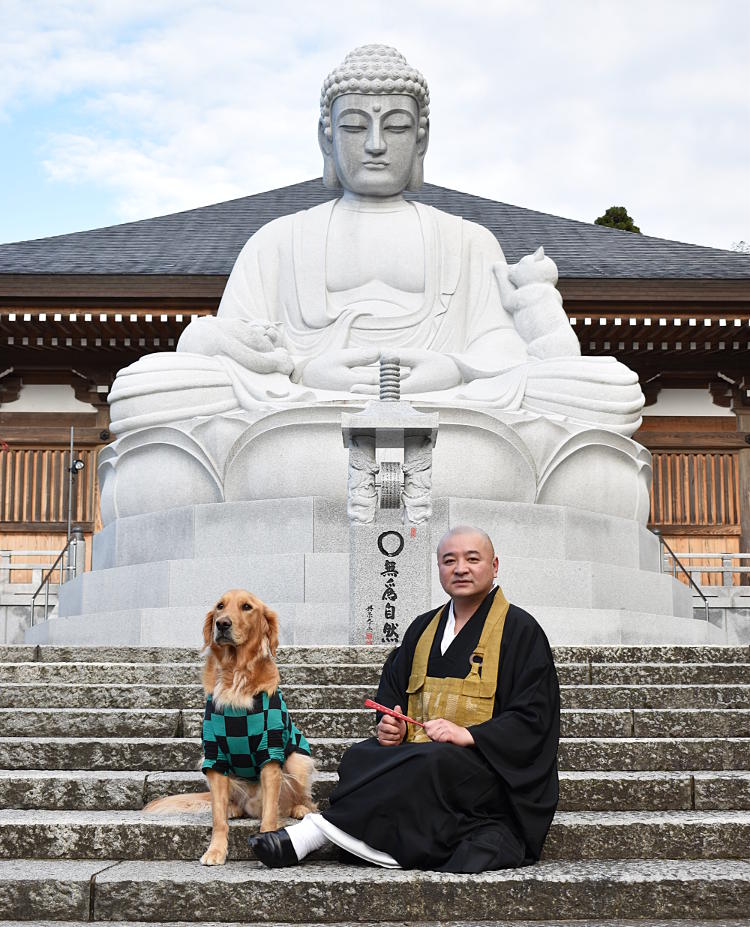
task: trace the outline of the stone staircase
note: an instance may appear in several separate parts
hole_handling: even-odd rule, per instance
[[[231,823],[229,864],[205,869],[197,861],[210,839],[210,815],[151,815],[140,810],[152,798],[177,792],[202,790],[200,730],[203,699],[194,649],[0,647],[0,927],[19,921],[38,925],[103,921],[116,924],[300,923],[557,925],[690,924],[750,925],[750,647],[556,647],[562,693],[561,802],[540,864],[525,869],[466,876],[380,870],[364,866],[344,866],[326,852],[293,870],[268,870],[253,860],[245,839],[258,825],[253,819]],[[348,742],[372,733],[372,715],[359,707],[375,691],[384,647],[285,647],[279,654],[284,692],[298,724],[310,740],[321,771],[316,787],[318,801],[325,802],[334,782],[337,762]]]

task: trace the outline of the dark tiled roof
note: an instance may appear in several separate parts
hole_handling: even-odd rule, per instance
[[[228,275],[241,246],[260,226],[281,215],[307,208],[333,197],[317,179],[246,197],[156,218],[36,240],[0,245],[0,274],[89,274]],[[485,199],[477,196],[427,184],[414,199],[483,224],[494,232],[511,263],[542,245],[557,264],[562,278],[750,279],[750,255],[623,232]]]

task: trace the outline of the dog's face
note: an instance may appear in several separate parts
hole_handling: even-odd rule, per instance
[[[246,648],[249,653],[266,657],[275,655],[278,645],[278,616],[256,596],[244,590],[234,589],[225,593],[206,616],[203,629],[204,645],[213,649],[230,647]]]

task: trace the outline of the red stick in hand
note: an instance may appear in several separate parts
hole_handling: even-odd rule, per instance
[[[365,700],[364,705],[367,708],[371,708],[388,715],[412,724],[422,727],[424,727],[424,724],[411,718],[406,715],[384,706],[368,698]]]

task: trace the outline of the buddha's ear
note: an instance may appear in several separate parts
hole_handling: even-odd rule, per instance
[[[318,139],[320,148],[323,155],[323,183],[326,188],[331,189],[341,189],[341,185],[336,172],[333,156],[333,146],[332,141],[326,134],[322,122],[318,123]]]
[[[416,155],[407,186],[408,192],[416,192],[420,190],[424,181],[424,173],[423,164],[429,141],[429,120],[427,120],[422,137],[418,139]]]
[[[418,138],[417,147],[417,151],[423,159],[428,148],[430,127],[429,119],[425,119],[424,132],[421,138]]]

